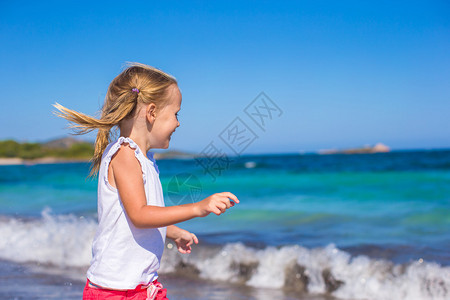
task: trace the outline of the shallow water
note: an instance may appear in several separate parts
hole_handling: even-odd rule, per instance
[[[167,278],[173,299],[188,299],[179,287],[192,280],[196,283],[191,294],[201,298],[203,288],[219,299],[230,290],[241,299],[264,299],[265,294],[275,293],[273,297],[326,297],[330,295],[344,299],[387,299],[391,297],[417,299],[446,299],[450,290],[450,238],[450,151],[417,151],[367,155],[272,155],[239,157],[213,178],[194,160],[158,160],[167,205],[197,201],[215,192],[229,190],[238,196],[242,202],[221,216],[211,216],[186,222],[181,226],[198,234],[201,242],[191,255],[175,255],[169,248],[165,253],[160,274]],[[83,284],[85,270],[89,264],[92,239],[96,228],[96,181],[86,180],[89,165],[83,163],[24,166],[0,166],[0,259],[15,270],[10,277],[2,271],[2,281],[29,284],[38,290],[48,288],[49,293],[65,293],[70,298]],[[54,272],[68,274],[73,286],[66,286],[63,280],[40,281],[28,274],[28,264],[41,266],[39,272],[52,277]]]

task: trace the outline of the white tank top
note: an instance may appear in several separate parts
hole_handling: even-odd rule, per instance
[[[148,284],[158,277],[157,272],[164,249],[166,233],[166,228],[139,229],[133,225],[126,214],[117,189],[111,186],[108,181],[108,168],[112,157],[119,149],[122,143],[127,143],[133,149],[142,169],[147,205],[164,207],[163,193],[159,177],[159,171],[152,155],[146,158],[135,142],[128,138],[120,137],[117,141],[108,145],[103,154],[98,179],[98,219],[99,225],[93,242],[91,266],[87,272],[87,278],[93,283],[110,289],[133,289],[140,284]]]

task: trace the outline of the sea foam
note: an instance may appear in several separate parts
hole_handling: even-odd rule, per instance
[[[163,259],[161,271],[182,274],[187,272],[205,279],[242,283],[250,286],[268,288],[282,288],[300,293],[329,294],[342,299],[446,299],[450,296],[450,267],[443,267],[434,263],[425,262],[421,260],[403,265],[397,265],[385,260],[373,259],[363,255],[354,257],[330,244],[326,248],[308,249],[297,245],[278,247],[268,247],[264,249],[254,249],[236,242],[214,250],[210,249],[201,249],[189,256],[183,256],[177,253],[173,248],[165,252]]]
[[[256,249],[240,243],[233,243],[220,246],[196,244],[191,255],[183,255],[177,252],[174,246],[169,242],[163,256],[160,273],[187,277],[229,282],[234,284],[287,290],[299,294],[328,294],[343,299],[448,299],[450,295],[450,267],[420,260],[404,264],[395,264],[390,261],[370,258],[362,255],[355,257],[331,244],[322,248],[310,249],[297,245]],[[50,266],[53,273],[55,268],[72,269],[88,268],[91,257],[91,246],[97,224],[94,219],[79,217],[72,215],[55,216],[50,214],[49,210],[44,210],[42,218],[29,220],[6,217],[0,217],[0,259],[23,263],[31,263],[43,266],[40,271],[46,271],[45,266]]]
[[[59,215],[55,216],[50,214],[50,209],[44,209],[42,213],[42,218],[38,219],[25,220],[5,217],[0,220],[0,258],[3,259],[21,263],[35,263],[49,265],[62,268],[71,267],[84,267],[89,264],[91,257],[91,247],[97,224],[95,220],[82,217],[77,217],[73,215]]]

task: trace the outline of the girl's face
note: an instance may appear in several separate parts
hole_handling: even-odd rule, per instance
[[[177,85],[173,84],[168,89],[168,100],[166,105],[160,109],[155,111],[155,119],[152,128],[151,132],[152,136],[151,141],[151,147],[153,148],[168,149],[171,136],[176,129],[176,128],[180,126],[177,115],[180,110],[182,97]]]

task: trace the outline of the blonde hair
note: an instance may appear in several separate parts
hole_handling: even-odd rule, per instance
[[[102,156],[106,147],[111,141],[111,131],[114,127],[118,126],[123,119],[128,118],[134,115],[138,101],[147,104],[154,103],[157,108],[162,108],[167,102],[167,88],[173,84],[177,84],[176,79],[160,70],[144,64],[136,63],[129,63],[127,68],[120,73],[109,85],[103,106],[101,110],[101,117],[97,118],[69,109],[57,103],[53,106],[58,110],[55,114],[73,123],[70,128],[74,129],[75,134],[84,134],[97,129],[98,131],[95,143],[95,148],[91,163],[90,177],[96,176],[100,166]]]

